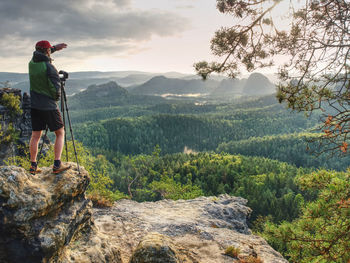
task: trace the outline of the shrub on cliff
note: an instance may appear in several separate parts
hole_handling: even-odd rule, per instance
[[[14,142],[18,139],[19,133],[15,128],[14,125],[14,120],[18,115],[22,114],[22,110],[20,106],[20,97],[15,95],[12,93],[4,93],[0,98],[0,105],[1,105],[8,109],[10,117],[10,121],[7,127],[3,127],[0,122],[0,144],[7,144],[13,142]]]
[[[20,105],[20,97],[15,95],[12,93],[4,93],[1,98],[0,100],[0,104],[6,107],[9,111],[11,117],[13,118],[23,113]]]

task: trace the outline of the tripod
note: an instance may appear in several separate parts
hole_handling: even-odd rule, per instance
[[[77,155],[74,138],[71,122],[69,114],[69,110],[66,97],[65,86],[66,79],[68,78],[68,73],[62,70],[58,72],[64,76],[60,76],[61,88],[61,110],[63,118],[64,128],[65,132],[64,135],[65,143],[66,157],[67,163],[68,161],[68,148],[67,144],[66,127],[65,122],[66,124],[65,117],[65,109],[67,115],[69,126],[72,142],[74,150],[75,156],[76,161],[79,174],[80,174],[80,169],[78,160]]]
[[[65,117],[65,110],[67,115],[72,142],[74,150],[75,156],[76,161],[79,174],[80,174],[80,170],[75,144],[73,132],[70,118],[65,89],[65,84],[66,80],[68,77],[68,73],[64,71],[60,70],[62,71],[59,71],[59,74],[64,76],[60,76],[61,92],[61,110],[63,119],[64,127],[64,139],[65,141],[66,159],[68,163],[68,148],[67,144],[66,127],[65,122],[66,124]],[[43,140],[37,162],[39,163],[43,147],[44,141],[45,140]],[[48,127],[46,127],[44,138],[46,137],[48,129]]]

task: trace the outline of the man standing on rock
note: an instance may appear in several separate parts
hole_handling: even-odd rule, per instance
[[[64,126],[60,112],[57,104],[59,100],[61,91],[59,74],[56,69],[51,63],[50,54],[67,47],[66,43],[63,43],[53,46],[46,40],[43,40],[36,43],[35,49],[32,60],[29,63],[30,94],[31,98],[31,110],[32,132],[30,143],[30,156],[31,162],[30,173],[33,175],[42,171],[38,169],[36,159],[37,157],[39,141],[43,131],[48,127],[51,131],[55,132],[56,138],[54,146],[54,152],[55,158],[53,168],[53,173],[59,173],[70,168],[71,167],[61,163],[61,156],[64,144]]]

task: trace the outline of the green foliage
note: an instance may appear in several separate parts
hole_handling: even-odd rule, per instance
[[[116,201],[120,200],[121,199],[129,199],[129,196],[123,193],[118,190],[115,190],[113,193],[113,200]]]
[[[183,185],[179,182],[176,182],[173,177],[169,177],[166,175],[162,175],[160,181],[154,181],[150,184],[148,186],[152,192],[154,192],[160,195],[161,199],[170,199],[175,200],[182,199],[186,200],[189,199],[193,199],[197,197],[202,196],[204,195],[203,191],[197,186],[192,186],[192,184],[190,180],[187,184]]]
[[[298,183],[302,189],[312,190],[318,192],[317,199],[309,203],[303,208],[301,216],[292,222],[284,222],[280,225],[276,225],[272,223],[267,223],[263,235],[272,245],[285,255],[289,257],[291,262],[296,262],[300,263],[307,262],[337,262],[341,263],[350,261],[350,174],[350,170],[346,173],[340,173],[321,170],[310,174],[298,177]]]
[[[6,107],[10,112],[11,117],[13,118],[21,114],[22,114],[22,110],[20,106],[20,97],[12,93],[4,93],[1,98],[0,100],[0,104]]]
[[[12,123],[10,123],[7,127],[6,129],[2,129],[1,123],[0,126],[0,144],[8,144],[17,141],[19,137],[19,133],[14,127]]]
[[[109,173],[115,168],[106,160],[105,156],[99,155],[93,160],[93,165],[90,169],[90,174],[91,178],[88,190],[88,195],[93,199],[97,198],[98,200],[102,197],[112,202],[114,198],[114,193],[110,190],[112,183],[113,185],[113,180],[109,177]]]
[[[116,106],[96,108],[81,110],[74,110],[70,111],[72,123],[79,123],[93,121],[97,121],[119,117],[137,117],[154,114],[153,110],[149,112],[145,106],[139,106],[131,105],[129,106]]]
[[[0,104],[8,109],[10,117],[10,121],[7,127],[5,127],[0,124],[0,144],[5,143],[3,144],[7,144],[18,141],[19,136],[19,131],[16,130],[14,126],[14,120],[18,115],[22,114],[22,110],[20,106],[20,97],[15,95],[12,93],[4,93],[1,98],[0,100]]]
[[[299,216],[301,208],[304,202],[304,199],[300,192],[295,185],[292,177],[282,173],[278,174],[271,173],[267,174],[264,174],[243,178],[241,182],[241,186],[235,191],[234,195],[241,196],[249,200],[248,206],[254,209],[253,210],[252,219],[254,220],[257,215],[267,216],[272,215],[275,222],[279,222],[283,220],[291,220]]]
[[[106,129],[101,124],[97,123],[92,123],[88,122],[83,124],[77,129],[75,129],[75,137],[76,137],[85,145],[92,148],[95,147],[105,148],[104,146],[108,144],[108,138]]]

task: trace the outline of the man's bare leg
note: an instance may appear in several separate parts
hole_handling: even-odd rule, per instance
[[[61,159],[61,155],[63,150],[64,142],[64,134],[65,132],[63,127],[58,130],[55,131],[56,138],[54,146],[54,150],[55,160],[59,160]]]
[[[68,165],[63,165],[60,160],[63,149],[64,143],[64,132],[65,134],[64,128],[62,128],[60,129],[55,131],[56,137],[54,148],[55,158],[54,162],[53,173],[57,174],[58,173],[62,172],[70,168],[72,166]]]
[[[42,131],[32,131],[32,134],[30,142],[30,158],[31,162],[36,162],[38,151],[38,146],[42,133]]]

